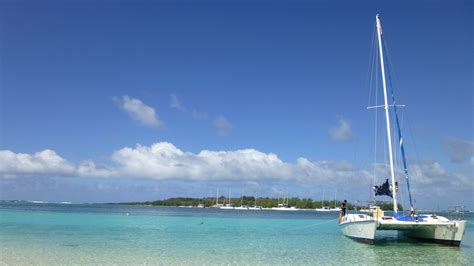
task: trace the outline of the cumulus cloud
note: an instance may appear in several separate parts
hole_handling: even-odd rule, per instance
[[[0,151],[0,177],[9,179],[25,176],[54,176],[77,177],[92,177],[161,180],[192,181],[209,181],[216,182],[227,181],[242,184],[246,182],[285,183],[313,189],[317,186],[323,184],[340,185],[340,191],[347,193],[353,193],[357,191],[365,193],[371,187],[374,176],[377,184],[388,178],[387,165],[379,164],[373,169],[357,167],[349,162],[320,160],[314,161],[301,157],[292,162],[286,162],[280,159],[276,154],[264,152],[253,149],[244,149],[224,151],[203,150],[197,153],[181,150],[171,143],[165,142],[160,142],[147,146],[137,144],[135,147],[125,147],[113,152],[110,158],[110,165],[102,165],[90,160],[77,163],[70,162],[51,150],[46,150],[32,154],[16,153],[6,150]],[[444,197],[447,190],[459,193],[471,193],[474,185],[470,176],[462,173],[451,172],[443,168],[441,164],[435,161],[426,161],[416,165],[412,165],[409,170],[412,182],[416,183],[414,193],[418,195]],[[396,174],[401,185],[404,183],[403,173],[401,171]]]
[[[184,106],[179,100],[178,98],[175,94],[171,94],[170,97],[170,107],[174,109],[176,109],[180,111],[185,112],[187,110]]]
[[[121,97],[114,97],[113,99],[116,104],[123,110],[127,113],[135,120],[146,126],[156,128],[163,126],[163,122],[161,121],[154,108],[151,107],[143,103],[140,99],[134,98],[125,95]]]
[[[354,136],[354,135],[352,131],[350,123],[346,120],[341,118],[340,120],[339,118],[339,125],[336,127],[329,129],[329,133],[331,137],[334,141],[346,141],[351,140]]]
[[[252,149],[248,149],[232,151],[214,151],[204,150],[196,154],[182,151],[170,143],[162,142],[147,146],[138,145],[134,148],[124,148],[114,153],[112,159],[121,165],[120,171],[126,175],[135,175],[139,172],[141,176],[154,179],[170,179],[175,178],[179,179],[200,180],[241,180],[282,179],[287,178],[290,166],[279,159],[275,154],[269,153],[265,153]]]
[[[68,162],[56,153],[55,151],[47,149],[43,151],[32,154],[21,153],[17,153],[7,150],[0,151],[0,174],[6,177],[12,177],[16,175],[29,175],[33,174],[40,175],[53,173],[60,175],[74,174],[74,165]]]
[[[214,120],[213,125],[217,128],[219,137],[220,136],[225,136],[229,135],[232,131],[233,130],[233,126],[224,116],[220,115]]]
[[[357,169],[352,165],[344,162],[321,161],[313,162],[305,158],[298,158],[295,163],[284,162],[275,153],[266,153],[253,149],[245,149],[230,151],[217,151],[203,150],[197,153],[182,151],[171,143],[161,142],[148,146],[138,145],[134,147],[125,147],[113,153],[111,157],[114,167],[99,165],[90,160],[75,164],[61,157],[51,150],[47,150],[30,155],[5,151],[0,151],[0,175],[44,175],[93,177],[142,178],[160,180],[175,179],[179,180],[220,181],[260,181],[264,180],[287,181],[306,183],[313,183],[318,180],[332,180],[348,176]]]
[[[474,142],[466,140],[455,138],[448,138],[445,142],[445,150],[451,161],[451,162],[456,163],[462,163],[472,159],[474,155]]]
[[[77,165],[59,156],[54,150],[47,149],[33,154],[17,153],[7,150],[0,150],[0,176],[6,178],[13,178],[19,176],[41,175],[58,176],[68,176],[72,177],[76,176],[99,177],[107,177],[115,175],[115,170],[104,166],[99,166],[91,161],[85,161]]]

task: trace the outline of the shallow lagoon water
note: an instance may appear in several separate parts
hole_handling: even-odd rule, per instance
[[[474,262],[474,214],[466,214],[465,218],[470,220],[460,248],[428,243],[420,243],[407,239],[398,239],[395,234],[388,232],[379,235],[375,245],[367,245],[355,242],[342,235],[337,224],[337,213],[319,213],[312,211],[284,212],[270,211],[248,211],[184,208],[134,206],[97,204],[54,204],[8,203],[0,203],[0,263],[6,264],[200,264],[344,264],[469,264]]]

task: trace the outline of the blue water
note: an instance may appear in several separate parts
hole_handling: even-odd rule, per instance
[[[474,263],[474,214],[466,214],[469,224],[460,248],[431,244],[414,242],[408,239],[398,239],[395,234],[385,232],[379,236],[375,245],[360,244],[342,236],[337,225],[337,213],[318,213],[311,211],[285,212],[267,211],[248,211],[114,205],[98,204],[52,204],[10,203],[2,202],[0,206],[0,263],[7,264],[188,264],[381,264],[467,264]]]

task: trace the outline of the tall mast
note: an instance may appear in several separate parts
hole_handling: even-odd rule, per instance
[[[386,119],[387,137],[389,151],[390,171],[391,175],[392,191],[393,203],[393,207],[394,213],[398,211],[397,205],[396,192],[395,176],[394,171],[394,166],[392,150],[391,133],[389,110],[387,92],[385,74],[384,60],[382,42],[382,29],[379,15],[377,13],[376,18],[377,31],[379,47],[380,60],[382,79],[383,83],[384,95],[384,106]]]
[[[322,209],[324,205],[325,191],[326,190],[323,190],[322,204],[321,207]]]
[[[217,189],[216,196],[216,207],[218,204],[218,199],[219,193],[219,189]]]

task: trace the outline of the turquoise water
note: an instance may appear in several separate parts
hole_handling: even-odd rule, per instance
[[[14,203],[0,203],[0,263],[5,264],[198,264],[398,264],[467,264],[474,263],[474,229],[472,225],[474,217],[471,213],[465,217],[470,221],[460,248],[431,244],[416,243],[408,239],[398,239],[394,234],[386,233],[378,237],[376,244],[372,246],[358,243],[342,236],[336,222],[337,214],[318,213],[310,211],[292,212],[224,210],[134,206],[105,205],[101,204],[84,205]]]

